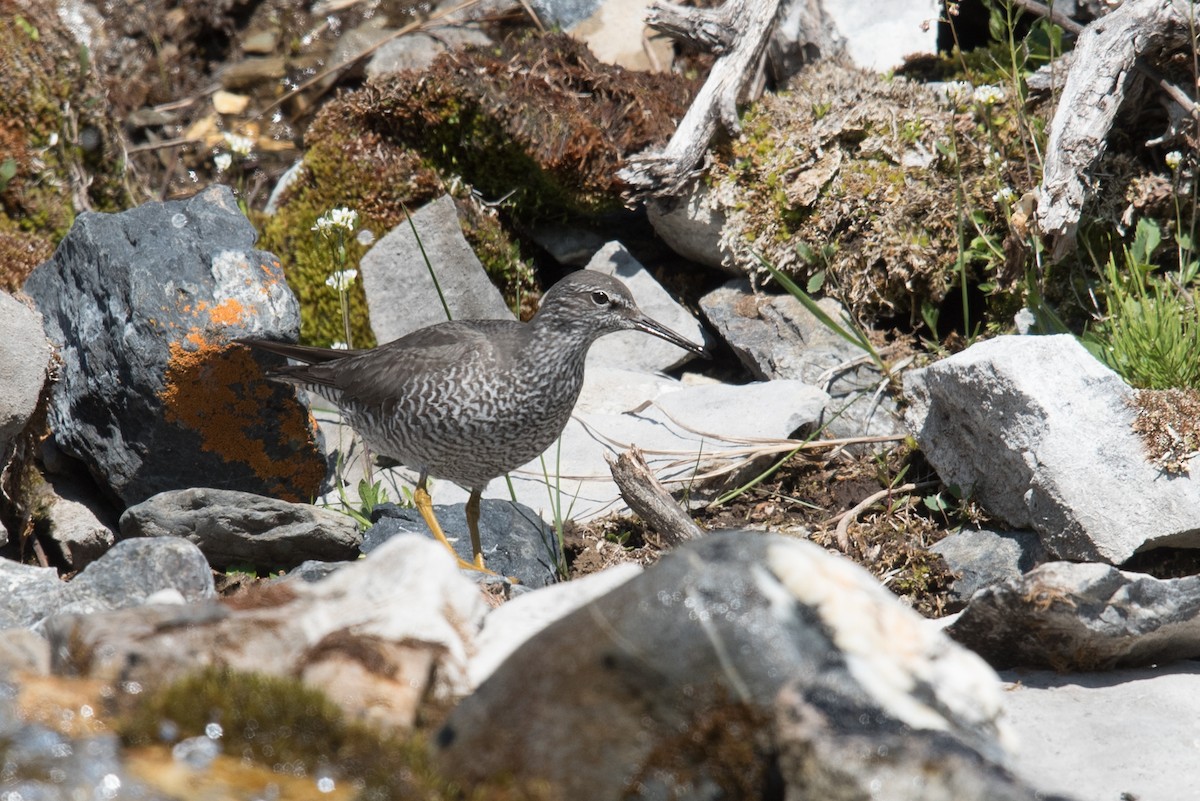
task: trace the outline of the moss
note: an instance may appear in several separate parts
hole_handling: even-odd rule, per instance
[[[424,736],[417,734],[390,733],[346,719],[337,705],[322,693],[293,679],[209,667],[155,692],[118,722],[118,729],[126,745],[141,746],[158,743],[168,721],[178,740],[205,735],[206,726],[217,722],[223,731],[218,741],[226,755],[268,766],[286,766],[289,772],[306,776],[331,775],[339,785],[347,781],[357,784],[363,799],[411,798],[436,799],[461,797],[450,783],[433,770]]]
[[[21,231],[14,224],[12,230],[4,230],[0,221],[0,289],[11,294],[19,290],[34,269],[53,255],[53,246],[49,240],[38,234]]]
[[[65,29],[49,4],[18,5],[11,0],[0,0],[0,155],[0,164],[6,177],[0,185],[0,230],[34,233],[56,244],[67,233],[78,211],[89,209],[109,211],[127,207],[132,202],[124,184],[124,165],[118,134],[102,87],[89,64],[90,54]]]
[[[547,35],[506,42],[494,49],[470,49],[442,55],[420,79],[405,73],[369,85],[350,98],[363,124],[395,141],[419,150],[446,175],[459,175],[489,198],[511,197],[511,210],[524,222],[551,220],[572,214],[593,214],[619,207],[621,186],[616,176],[626,157],[652,145],[665,144],[685,111],[696,84],[674,76],[640,73],[598,63],[583,45],[563,35]]]
[[[949,108],[928,89],[903,79],[886,80],[874,74],[822,61],[799,74],[785,93],[765,96],[746,111],[742,136],[718,150],[709,178],[716,201],[729,211],[724,243],[736,264],[757,280],[768,280],[756,253],[803,284],[816,270],[827,269],[826,291],[865,317],[916,313],[924,303],[940,303],[954,279],[958,253],[958,225],[963,209],[983,211],[984,221],[1003,217],[992,197],[998,187],[996,170],[984,167],[984,156],[990,148],[977,119]],[[797,240],[816,250],[829,243],[836,247],[828,264],[808,264],[796,251]]]

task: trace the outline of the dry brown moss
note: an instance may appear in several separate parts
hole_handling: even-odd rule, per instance
[[[1190,458],[1200,452],[1200,391],[1192,389],[1168,389],[1164,390],[1138,390],[1133,400],[1136,415],[1133,427],[1143,440],[1150,460],[1168,473],[1177,474],[1187,473]]]
[[[999,217],[992,196],[997,191],[998,169],[984,169],[983,158],[992,148],[977,119],[965,111],[956,113],[927,87],[901,78],[892,79],[825,61],[801,71],[785,93],[765,96],[745,114],[743,135],[720,152],[709,175],[714,194],[730,218],[723,241],[738,267],[761,280],[767,275],[753,253],[801,281],[828,266],[827,291],[853,309],[869,313],[897,314],[920,308],[921,301],[940,302],[949,287],[958,253],[958,225],[963,206]],[[828,264],[808,264],[796,251],[798,241],[816,249],[832,244],[836,248]]]
[[[554,218],[567,213],[592,213],[619,205],[621,187],[616,176],[626,157],[648,146],[665,143],[686,111],[696,84],[676,76],[635,72],[597,62],[583,45],[561,34],[503,43],[494,49],[469,49],[443,55],[423,75],[401,74],[369,85],[348,100],[364,126],[419,151],[444,174],[458,174],[489,198],[513,197],[511,205],[524,221]]]

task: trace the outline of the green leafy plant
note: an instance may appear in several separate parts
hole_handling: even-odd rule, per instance
[[[1115,253],[1110,253],[1103,271],[1100,292],[1104,306],[1103,316],[1081,339],[1091,352],[1134,386],[1147,389],[1200,388],[1200,309],[1195,278],[1200,269],[1191,250],[1184,253],[1178,271],[1164,275],[1157,272],[1153,258],[1162,241],[1161,231],[1155,221],[1144,219],[1138,223],[1132,244],[1122,249],[1121,265]]]

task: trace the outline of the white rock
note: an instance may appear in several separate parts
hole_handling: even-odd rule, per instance
[[[1126,798],[1142,801],[1178,801],[1195,797],[1200,782],[1200,736],[1196,721],[1200,719],[1200,666],[1195,662],[1180,662],[1160,667],[1084,674],[1061,674],[1050,671],[1011,671],[1000,674],[1009,683],[1004,699],[1008,723],[1020,745],[1012,765],[1014,772],[1047,791],[1061,793],[1079,801],[1115,801]]]
[[[905,391],[911,402],[905,417],[924,453],[946,485],[957,486],[1014,528],[1034,528],[1051,554],[1063,559],[1122,563],[1139,550],[1161,546],[1200,547],[1200,483],[1188,475],[1166,476],[1148,460],[1142,440],[1133,432],[1132,389],[1068,335],[1027,337],[1007,336],[981,342],[956,355],[904,376]]]

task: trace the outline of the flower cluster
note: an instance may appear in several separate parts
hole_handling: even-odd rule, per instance
[[[1168,168],[1173,172],[1179,169],[1183,159],[1181,152],[1177,150],[1173,150],[1165,155],[1164,160]]]
[[[339,292],[345,292],[349,290],[358,276],[358,271],[354,269],[346,269],[333,272],[325,281],[326,286]]]
[[[253,152],[254,140],[250,137],[242,136],[234,133],[224,132],[223,137],[231,153],[244,158],[249,156]]]
[[[974,88],[973,99],[976,103],[986,107],[990,107],[996,105],[1005,101],[1006,97],[1005,91],[1002,87],[995,85],[985,85]]]
[[[351,234],[356,228],[358,221],[358,212],[345,207],[333,208],[318,219],[310,229],[329,236],[339,228]]]

